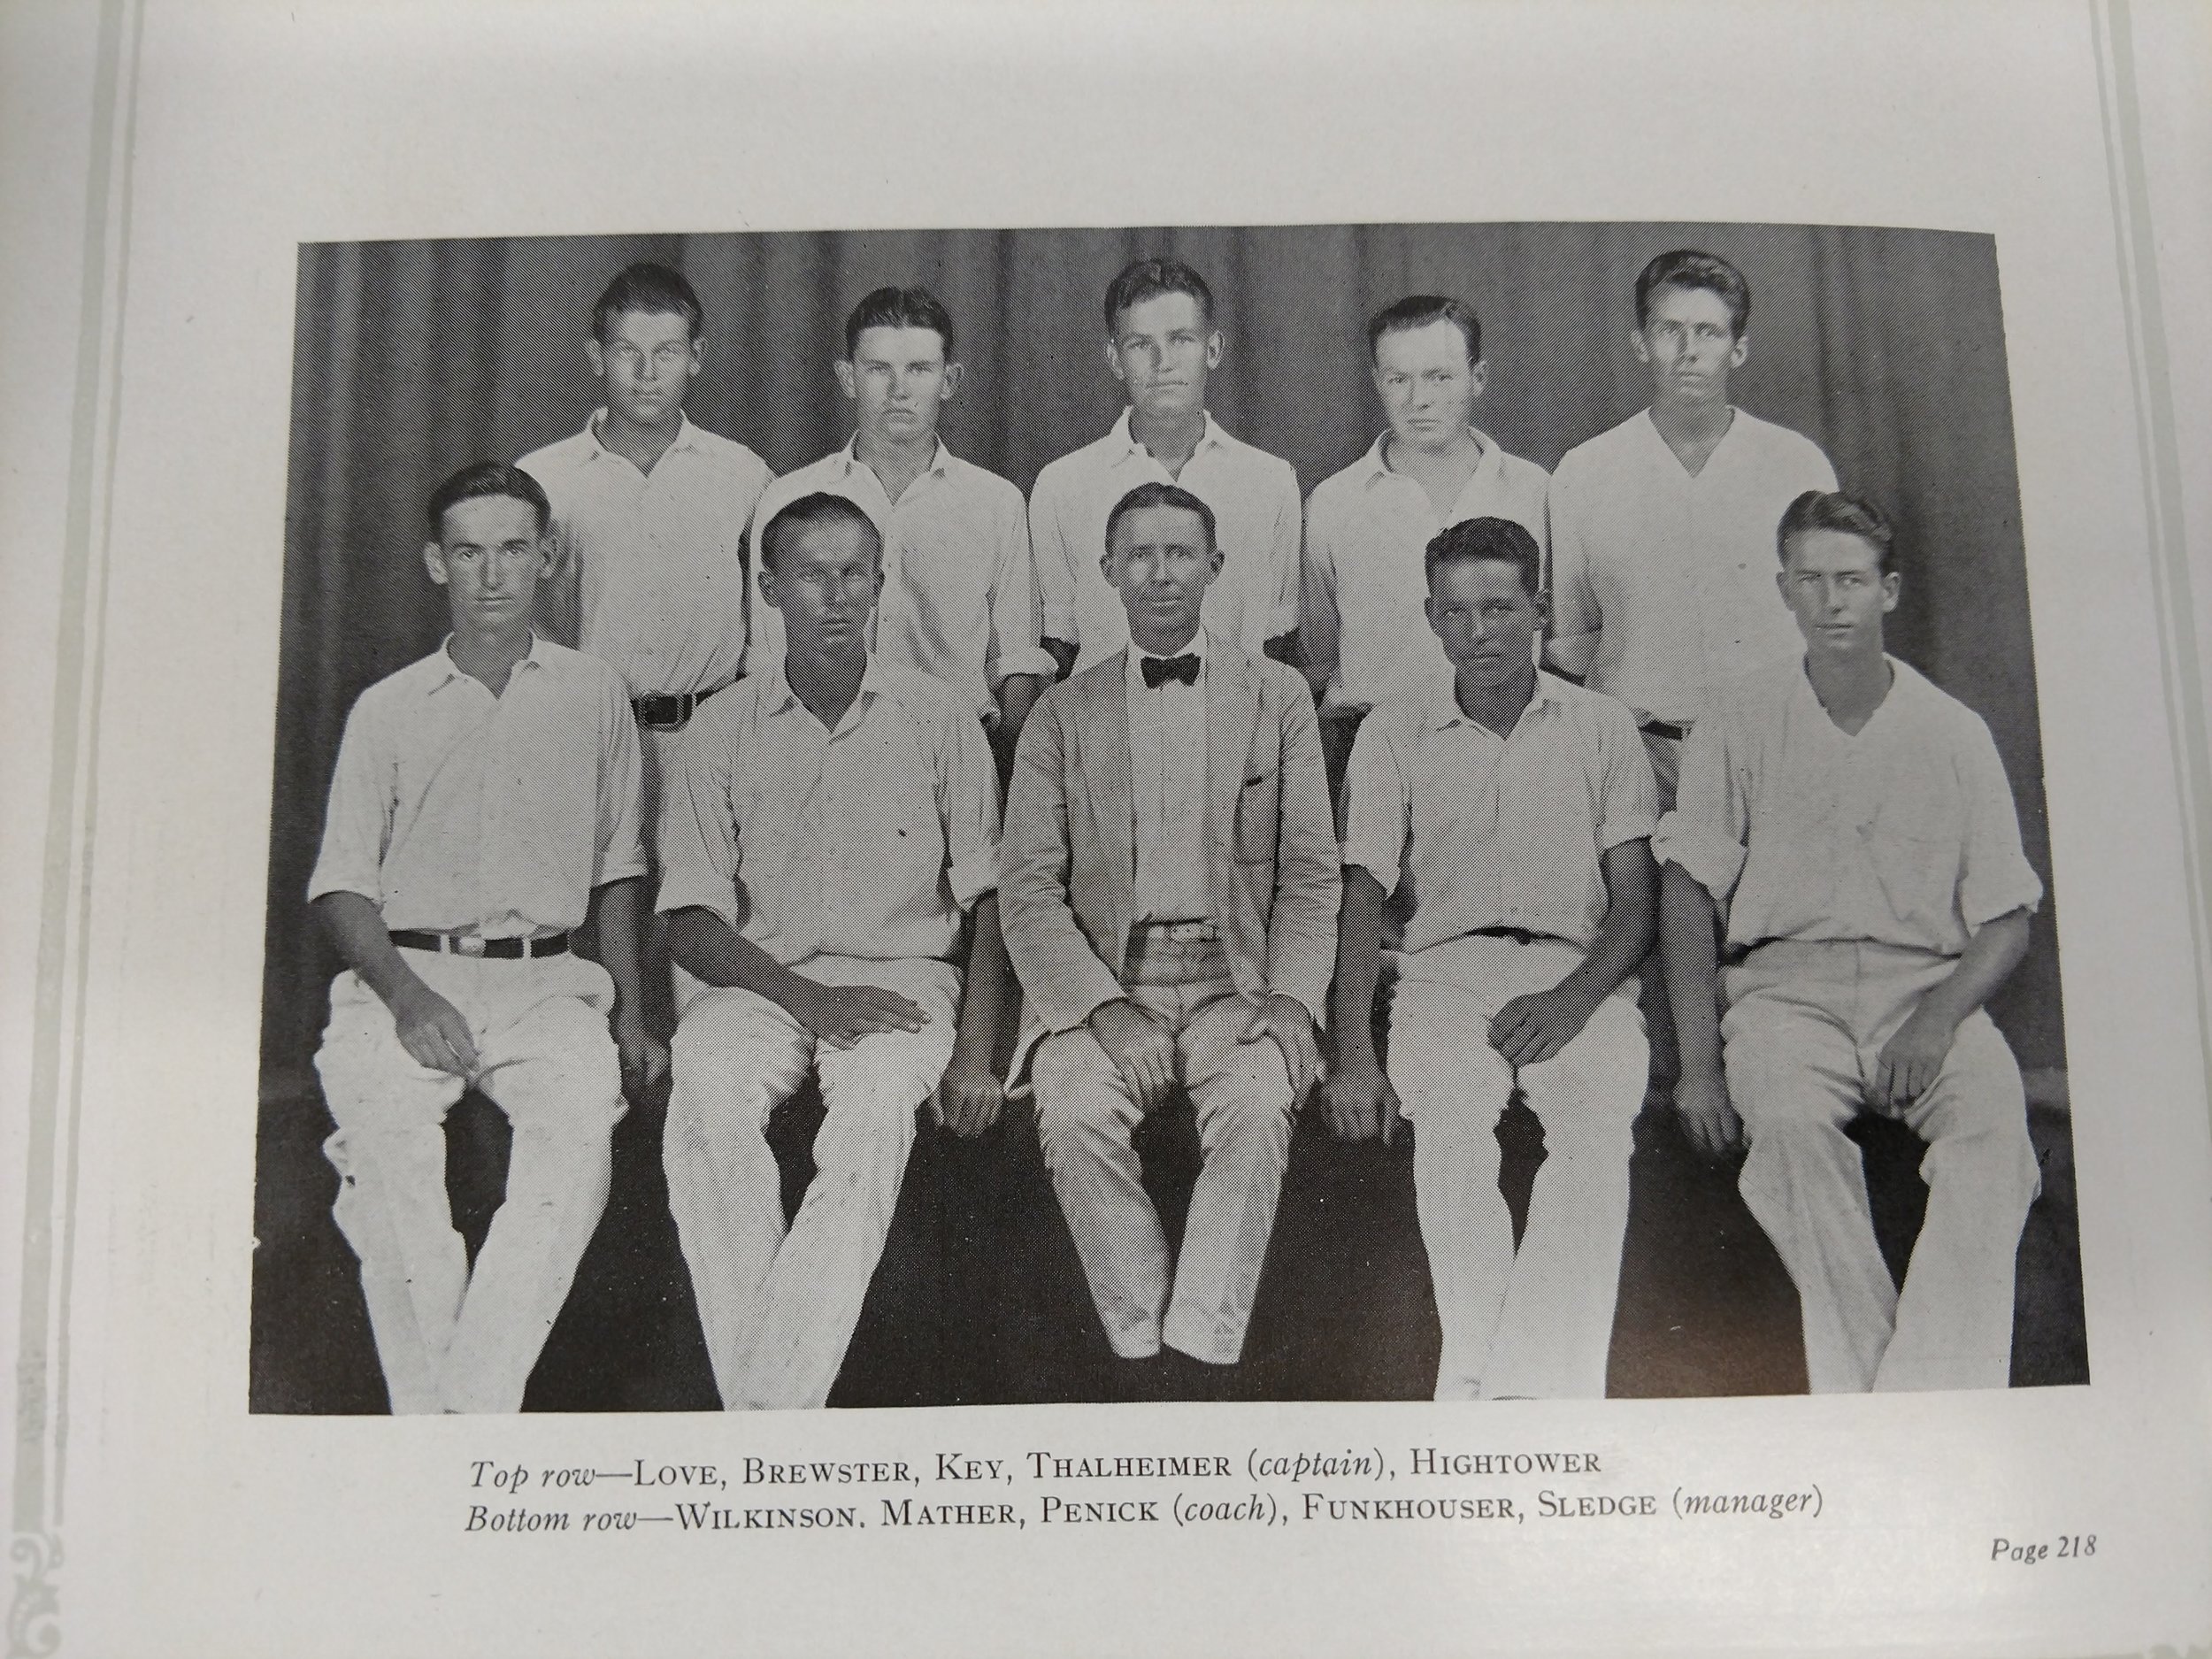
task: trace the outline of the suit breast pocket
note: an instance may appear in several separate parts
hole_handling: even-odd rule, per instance
[[[1276,852],[1279,818],[1279,772],[1271,769],[1247,774],[1242,781],[1234,813],[1233,852],[1239,862],[1248,863],[1271,859]]]

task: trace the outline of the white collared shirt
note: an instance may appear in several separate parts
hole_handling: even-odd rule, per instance
[[[1629,704],[1640,717],[1693,725],[1716,687],[1801,643],[1778,589],[1777,527],[1786,507],[1805,490],[1833,491],[1835,474],[1817,446],[1801,434],[1733,409],[1730,427],[1694,478],[1677,460],[1646,410],[1566,453],[1554,472],[1550,495],[1554,614],[1549,660]]]
[[[661,811],[659,910],[706,908],[787,967],[821,953],[872,960],[954,957],[964,911],[996,886],[999,823],[996,773],[983,728],[958,695],[941,681],[871,655],[857,694],[833,732],[793,692],[785,672],[750,676],[701,707],[679,741],[679,764]]]
[[[853,501],[867,512],[883,539],[884,583],[872,624],[873,649],[884,660],[926,672],[959,690],[985,720],[995,718],[995,692],[1006,675],[1031,674],[1050,682],[1056,664],[1040,645],[1041,615],[1024,499],[1011,482],[955,456],[940,441],[930,465],[892,503],[874,470],[856,458],[856,441],[774,482],[761,495],[750,532],[751,569],[758,570],[760,533],[781,508],[810,494],[827,492]],[[772,675],[781,667],[785,645],[780,612],[756,603],[749,672]]]
[[[1874,941],[1958,956],[1974,932],[1996,917],[2039,904],[2043,886],[2022,851],[2015,802],[1995,745],[1980,717],[1893,657],[1890,691],[1855,736],[1837,726],[1813,691],[1801,655],[1779,660],[1725,688],[1684,743],[1677,807],[1659,824],[1654,855],[1680,866],[1726,908],[1728,940],[1741,948],[1776,939]]]
[[[603,662],[536,638],[499,695],[457,666],[447,646],[369,687],[353,704],[338,751],[319,859],[308,884],[309,901],[334,891],[356,892],[378,905],[386,928],[520,937],[580,926],[594,887],[645,872],[638,737],[623,683]]]
[[[709,691],[729,682],[742,664],[746,636],[744,534],[756,503],[773,474],[752,449],[682,419],[678,435],[647,474],[599,441],[600,410],[581,432],[525,456],[518,465],[539,481],[552,504],[556,563],[552,578],[541,589],[541,615],[553,632],[574,636],[579,648],[613,664],[633,695]]]
[[[1539,672],[1534,696],[1503,739],[1460,710],[1449,665],[1374,709],[1361,726],[1348,767],[1344,864],[1367,869],[1388,894],[1411,887],[1402,949],[1412,952],[1484,928],[1511,926],[1565,940],[1587,949],[1594,941],[1610,904],[1601,861],[1606,850],[1653,832],[1657,793],[1648,757],[1630,713],[1617,701]]]
[[[1207,780],[1205,631],[1202,626],[1185,650],[1170,656],[1197,655],[1200,667],[1194,685],[1168,680],[1156,688],[1145,685],[1141,664],[1147,655],[1132,642],[1126,652],[1124,680],[1128,712],[1135,855],[1135,920],[1162,922],[1213,919],[1206,872],[1205,822]]]
[[[1145,482],[1174,482],[1205,502],[1217,516],[1217,541],[1225,557],[1223,569],[1204,598],[1203,625],[1260,657],[1267,641],[1298,627],[1301,502],[1295,473],[1287,462],[1230,436],[1208,413],[1198,445],[1176,480],[1131,434],[1131,411],[1125,409],[1112,431],[1090,444],[1053,461],[1040,472],[1030,498],[1030,526],[1042,605],[1042,634],[1078,646],[1077,670],[1108,658],[1129,642],[1125,611],[1101,571],[1106,522],[1112,509],[1128,491]]]
[[[1440,515],[1420,482],[1386,465],[1386,431],[1360,459],[1317,485],[1306,504],[1303,602],[1299,634],[1308,676],[1324,694],[1324,714],[1371,708],[1412,676],[1427,674],[1442,657],[1425,615],[1426,546],[1440,530],[1468,519],[1494,516],[1517,522],[1529,531],[1541,552],[1546,547],[1548,475],[1539,465],[1503,451],[1486,434],[1469,428],[1482,453],[1448,513]]]

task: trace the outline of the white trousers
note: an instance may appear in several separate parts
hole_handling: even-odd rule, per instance
[[[1955,961],[1912,949],[1855,942],[1776,941],[1725,972],[1724,1062],[1730,1096],[1743,1120],[1749,1146],[1740,1191],[1791,1273],[1800,1295],[1809,1388],[1815,1393],[2006,1386],[2008,1383],[2016,1254],[2027,1211],[2039,1190],[2039,1171],[2026,1128],[2024,1088],[2012,1053],[1984,1012],[1962,1023],[1936,1080],[1917,1101],[1892,1112],[1929,1144],[1919,1172],[1929,1190],[1925,1213],[1901,1294],[1893,1286],[1873,1231],[1860,1150],[1844,1127],[1870,1103],[1880,1050],[1929,989],[1951,973]]]
[[[1118,1070],[1087,1026],[1055,1033],[1038,1045],[1033,1064],[1041,1146],[1110,1343],[1118,1356],[1142,1359],[1166,1345],[1209,1363],[1229,1364],[1239,1360],[1271,1229],[1288,1151],[1292,1101],[1286,1063],[1272,1039],[1239,1042],[1256,1005],[1236,993],[1219,943],[1144,941],[1140,934],[1123,977],[1125,995],[1176,1033],[1179,1079],[1194,1109],[1203,1164],[1190,1201],[1179,1262],[1173,1264],[1130,1139],[1144,1115]]]
[[[962,977],[954,964],[928,958],[879,962],[818,955],[795,967],[819,983],[873,985],[909,998],[930,1016],[919,1033],[873,1033],[845,1050],[821,1042],[780,1006],[744,989],[708,987],[680,972],[684,1003],[672,1045],[673,1080],[663,1151],[669,1193],[718,1391],[726,1409],[822,1407],[834,1382],[887,1237],[915,1132],[915,1110],[936,1087],[951,1055]],[[812,1148],[817,1172],[786,1235],[778,1165],[764,1135],[771,1110],[799,1088],[812,1070],[827,1113]]]
[[[1603,1397],[1627,1213],[1633,1124],[1644,1097],[1649,1055],[1632,979],[1605,1000],[1574,1041],[1550,1060],[1515,1070],[1487,1041],[1488,1024],[1507,1001],[1556,987],[1586,954],[1564,941],[1466,935],[1402,957],[1392,1007],[1388,1071],[1406,1117],[1415,1124],[1416,1202],[1443,1336],[1435,1398]],[[1518,1254],[1499,1181],[1498,1119],[1517,1087],[1543,1126],[1545,1156],[1535,1178]]]
[[[333,982],[331,1016],[315,1063],[336,1129],[324,1147],[342,1181],[333,1214],[356,1256],[393,1412],[514,1412],[606,1202],[611,1130],[625,1110],[617,1052],[607,1028],[613,984],[600,965],[574,956],[497,961],[409,949],[407,964],[466,1019],[483,1066],[476,1086],[506,1114],[514,1131],[504,1196],[472,1271],[452,1218],[445,1177],[444,1116],[465,1090],[463,1079],[419,1065],[399,1042],[391,1012],[352,972]]]

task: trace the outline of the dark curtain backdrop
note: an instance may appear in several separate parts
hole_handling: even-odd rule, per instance
[[[1646,386],[1627,343],[1633,276],[1655,252],[1687,244],[1727,257],[1747,273],[1755,298],[1736,401],[1820,442],[1846,487],[1880,502],[1897,521],[1905,597],[1891,625],[1892,649],[1985,716],[2011,776],[2030,860],[2050,880],[2038,718],[1994,242],[1988,236],[1901,230],[1711,225],[1540,224],[1190,229],[796,233],[309,245],[300,254],[265,984],[264,1077],[292,1078],[311,1052],[335,964],[302,902],[342,719],[361,688],[435,647],[445,627],[445,603],[421,571],[422,500],[439,478],[477,458],[510,459],[580,427],[596,401],[582,351],[593,299],[623,264],[649,257],[682,268],[704,302],[709,358],[687,405],[696,421],[748,442],[780,473],[837,447],[850,431],[830,372],[849,306],[882,283],[926,283],[952,311],[968,375],[943,424],[951,448],[1027,490],[1042,465],[1102,433],[1122,405],[1102,359],[1102,289],[1125,260],[1156,251],[1188,258],[1213,285],[1229,347],[1209,403],[1230,431],[1292,461],[1304,490],[1357,457],[1381,425],[1366,373],[1365,317],[1413,291],[1460,295],[1481,313],[1491,380],[1477,419],[1505,448],[1550,468],[1568,448],[1639,409]],[[2026,1066],[2063,1064],[2052,906],[2047,902],[2030,957],[1993,1008]]]

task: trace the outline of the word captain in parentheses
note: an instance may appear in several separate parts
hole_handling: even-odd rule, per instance
[[[783,506],[763,529],[758,591],[782,618],[782,663],[710,703],[686,733],[662,826],[662,891],[680,1002],[664,1158],[669,1196],[725,1409],[818,1407],[826,1403],[883,1248],[924,1102],[956,1133],[978,1133],[998,1118],[1002,1090],[989,1064],[1007,977],[997,919],[998,803],[995,767],[972,705],[949,686],[872,654],[864,631],[882,583],[881,537],[867,511],[843,495],[816,492]],[[787,1234],[777,1163],[764,1136],[768,1115],[813,1073],[827,1114],[812,1148],[818,1172]]]
[[[644,1031],[636,940],[644,872],[638,739],[619,677],[603,663],[534,634],[530,620],[538,582],[550,566],[547,497],[526,472],[487,463],[456,472],[430,495],[425,565],[448,598],[452,631],[440,650],[365,690],[348,717],[309,897],[344,960],[316,1064],[335,1128],[325,1148],[342,1179],[334,1214],[358,1263],[373,1337],[394,1413],[515,1411],[607,1200],[612,1127],[625,1112],[624,1080],[649,1087],[667,1068],[667,1052]],[[472,1268],[452,1220],[445,1179],[444,1116],[470,1086],[489,1097],[514,1125],[504,1199]],[[572,953],[570,931],[595,922],[602,962]]]
[[[1033,1049],[1040,1142],[1129,1398],[1219,1394],[1240,1358],[1287,1158],[1292,1110],[1314,1082],[1340,885],[1316,715],[1302,676],[1200,626],[1203,597],[1224,567],[1212,508],[1178,485],[1150,481],[1125,494],[1107,518],[1100,571],[1123,603],[1131,645],[1046,692],[1024,732],[1010,784],[1002,899],[1008,948],[1031,1009],[1015,1071]],[[1202,1162],[1175,1263],[1141,1180],[1132,1132],[1180,1088],[1194,1108]]]

